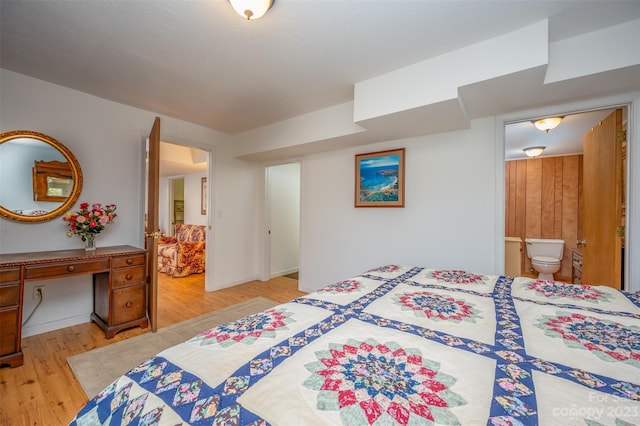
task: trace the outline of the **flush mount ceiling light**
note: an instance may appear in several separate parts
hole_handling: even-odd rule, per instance
[[[239,15],[249,20],[255,20],[260,18],[265,15],[267,11],[271,8],[275,0],[229,0],[230,4]]]
[[[544,150],[547,147],[541,146],[538,146],[534,147],[530,147],[526,148],[523,150],[528,157],[536,157],[540,155]]]
[[[548,117],[550,118],[546,118],[540,119],[534,122],[535,127],[539,129],[539,130],[546,131],[547,133],[558,126],[562,120],[562,117]]]

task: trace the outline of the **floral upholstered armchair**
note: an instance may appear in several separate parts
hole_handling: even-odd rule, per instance
[[[176,229],[175,237],[160,237],[158,247],[158,271],[169,275],[173,277],[182,277],[197,273],[201,273],[205,271],[205,237],[206,235],[205,226],[201,225],[177,224]]]

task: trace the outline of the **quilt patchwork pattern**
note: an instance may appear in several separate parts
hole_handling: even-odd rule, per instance
[[[552,281],[544,280],[536,280],[530,282],[525,286],[529,289],[539,293],[544,297],[550,300],[557,300],[563,298],[588,301],[596,304],[600,302],[611,302],[612,296],[597,288],[586,285],[575,285],[569,286]]]
[[[305,424],[336,424],[328,419],[337,419],[344,425],[434,425],[477,424],[500,425],[534,425],[551,419],[558,424],[613,425],[634,424],[640,417],[640,296],[605,288],[474,274],[457,270],[437,270],[388,264],[292,301],[301,306],[314,306],[330,313],[327,317],[283,340],[274,339],[275,331],[295,326],[298,315],[279,307],[214,328],[193,338],[185,350],[197,351],[211,345],[221,345],[230,357],[243,357],[243,347],[268,339],[273,341],[266,351],[248,356],[240,368],[218,383],[208,383],[189,371],[189,365],[179,365],[161,356],[146,361],[112,383],[84,407],[70,424],[146,424],[260,425],[277,424],[283,413],[271,412],[264,400],[267,392],[304,414]],[[473,333],[479,329],[491,340]],[[546,357],[550,347],[555,357]],[[212,370],[217,360],[210,359]]]
[[[543,316],[536,326],[544,330],[547,336],[561,339],[567,347],[582,349],[589,351],[595,356],[607,362],[621,362],[628,363],[640,369],[640,327],[632,326],[626,327],[620,323],[604,320],[578,313],[560,312],[555,316]]]
[[[227,347],[237,343],[250,344],[257,339],[263,337],[273,338],[278,330],[286,329],[288,324],[294,322],[291,318],[292,314],[284,309],[271,309],[232,322],[215,327],[204,332],[189,340],[190,343],[198,343],[203,346],[208,345],[218,344],[223,347]]]
[[[465,302],[465,299],[457,299],[453,297],[444,296],[426,291],[402,294],[395,298],[396,303],[401,306],[401,310],[410,310],[417,316],[422,316],[435,321],[452,321],[456,322],[465,321],[474,322],[478,316],[478,310],[473,308],[473,304]]]
[[[449,389],[456,379],[439,371],[438,363],[424,358],[419,351],[411,348],[405,349],[394,342],[380,343],[372,339],[363,341],[353,340],[343,345],[331,344],[329,350],[317,354],[319,361],[305,366],[313,373],[303,384],[309,388],[317,391],[317,407],[322,410],[336,410],[340,412],[344,424],[373,424],[377,422],[404,424],[436,421],[439,423],[456,418],[448,408],[464,404],[464,398]]]

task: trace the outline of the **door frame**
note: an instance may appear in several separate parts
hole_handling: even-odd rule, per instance
[[[495,230],[496,234],[495,243],[495,273],[502,274],[504,270],[505,206],[505,125],[510,123],[524,121],[533,117],[573,114],[594,110],[627,107],[627,143],[626,198],[625,251],[625,257],[623,267],[624,280],[626,284],[626,291],[640,291],[640,262],[633,262],[629,260],[639,256],[635,251],[640,249],[640,196],[633,196],[633,192],[640,193],[640,166],[640,149],[636,149],[637,140],[640,140],[639,128],[640,116],[638,92],[622,95],[546,107],[496,116],[495,121],[496,156],[496,200]]]

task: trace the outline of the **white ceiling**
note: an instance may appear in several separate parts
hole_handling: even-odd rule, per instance
[[[263,19],[248,22],[237,15],[226,0],[1,0],[0,5],[0,63],[3,68],[101,97],[234,134],[352,100],[355,83],[503,34],[548,18],[550,43],[640,17],[640,0],[476,1],[394,0],[278,0]],[[474,104],[476,116],[484,110],[480,104]]]
[[[160,175],[163,177],[178,177],[197,172],[206,173],[208,166],[208,153],[202,150],[196,148],[178,145],[165,142],[161,142],[160,149]]]
[[[564,115],[559,126],[548,132],[541,131],[535,127],[532,121],[525,121],[505,125],[505,143],[506,147],[505,158],[509,160],[527,158],[523,151],[526,147],[542,146],[546,148],[540,157],[579,154],[583,153],[583,135],[595,126],[607,116],[612,113],[614,109],[603,109],[594,111]]]

